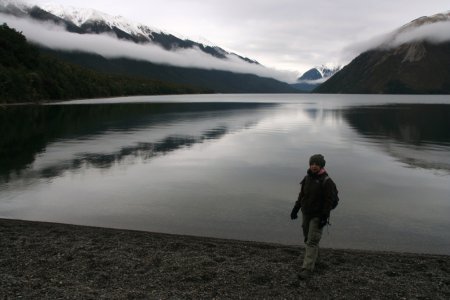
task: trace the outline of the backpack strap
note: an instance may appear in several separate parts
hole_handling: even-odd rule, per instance
[[[331,178],[329,177],[327,174],[321,182],[323,186],[327,180]]]
[[[327,175],[325,175],[325,177],[320,181],[321,185],[320,193],[321,195],[321,205],[323,208],[325,201],[325,185],[326,181],[330,179],[331,178]],[[328,224],[332,225],[329,222],[329,217],[327,220],[327,224]]]

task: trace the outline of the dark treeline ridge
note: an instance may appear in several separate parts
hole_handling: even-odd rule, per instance
[[[205,69],[190,67],[183,67],[152,63],[148,61],[139,61],[135,59],[125,58],[106,58],[97,54],[79,51],[69,51],[55,50],[47,48],[40,48],[41,51],[65,61],[100,72],[105,73],[122,74],[126,76],[153,79],[157,79],[166,82],[171,82],[185,86],[194,86],[199,87],[219,93],[298,93],[299,91],[288,84],[269,77],[261,77],[254,74],[244,73],[234,73],[230,71],[209,69]]]
[[[85,98],[113,97],[118,96],[172,94],[206,93],[211,91],[185,85],[181,85],[143,78],[102,73],[84,68],[61,60],[48,54],[43,53],[36,47],[28,43],[24,35],[4,23],[0,28],[0,103],[36,102]]]

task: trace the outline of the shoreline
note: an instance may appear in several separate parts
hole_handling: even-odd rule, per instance
[[[60,298],[75,299],[98,298],[117,299],[121,298],[140,299],[215,299],[257,298],[290,299],[331,298],[335,299],[362,298],[390,299],[395,298],[450,299],[450,255],[402,253],[344,249],[320,249],[320,259],[312,278],[305,281],[298,280],[304,247],[270,243],[190,236],[43,222],[6,219],[0,218],[0,299]]]

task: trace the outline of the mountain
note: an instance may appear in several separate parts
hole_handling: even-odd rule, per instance
[[[313,91],[317,93],[355,93],[386,94],[450,94],[450,41],[448,37],[448,31],[450,27],[450,12],[425,17],[421,17],[403,26],[392,33],[375,48],[361,54],[331,78]]]
[[[316,68],[312,68],[306,72],[300,77],[297,79],[298,81],[307,80],[317,80],[322,78],[323,76],[321,72]]]
[[[310,92],[332,76],[342,68],[340,66],[336,67],[332,67],[320,66],[321,67],[316,67],[309,70],[302,75],[302,76],[298,78],[296,83],[291,84],[291,86],[301,91],[306,92]]]
[[[194,57],[201,63],[210,60],[219,61],[223,65],[229,64],[235,66],[249,66],[264,69],[257,61],[228,52],[221,48],[211,44],[195,42],[189,39],[183,39],[176,36],[148,26],[131,22],[121,17],[110,16],[104,13],[90,9],[80,9],[58,6],[32,6],[19,1],[5,0],[0,0],[0,13],[11,15],[21,19],[32,19],[41,22],[57,24],[68,32],[81,36],[87,34],[91,37],[99,33],[99,39],[105,38],[105,34],[109,36],[109,40],[121,40],[134,45],[157,45],[160,52],[166,57],[174,57],[180,60],[180,49],[190,49],[196,53],[204,53]],[[61,60],[103,73],[136,77],[142,79],[159,80],[171,85],[183,86],[198,90],[225,93],[293,93],[298,92],[288,84],[271,78],[262,77],[248,73],[238,73],[218,70],[211,67],[178,67],[165,63],[150,62],[141,58],[131,56],[116,58],[110,58],[99,55],[85,47],[83,51],[65,50],[52,50],[40,41],[40,50],[47,55],[51,55]],[[165,54],[175,53],[171,56]]]

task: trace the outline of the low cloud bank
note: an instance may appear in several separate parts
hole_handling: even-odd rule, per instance
[[[387,47],[390,48],[396,47],[403,44],[418,41],[425,41],[437,44],[446,42],[450,41],[450,21],[446,21],[444,22],[440,22],[429,24],[423,25],[419,27],[399,33],[394,35],[391,41],[388,42]]]
[[[333,76],[328,76],[330,77],[324,77],[319,79],[313,80],[298,80],[297,83],[304,83],[308,84],[315,85],[321,84],[328,80],[328,79],[332,77]]]
[[[120,40],[113,36],[104,34],[100,35],[96,34],[79,34],[67,32],[63,27],[59,27],[52,23],[45,23],[23,18],[18,18],[7,15],[0,14],[0,23],[7,23],[9,27],[13,28],[21,32],[30,42],[54,49],[72,51],[81,51],[95,53],[107,58],[117,58],[121,57],[147,61],[158,64],[165,64],[179,67],[209,69],[229,71],[237,73],[248,73],[263,77],[268,77],[290,83],[295,81],[298,74],[294,72],[276,70],[267,68],[260,65],[251,64],[244,62],[235,55],[228,55],[227,59],[219,59],[207,54],[196,48],[167,51],[161,47],[151,44],[137,44],[132,42]]]
[[[365,51],[379,49],[388,50],[399,46],[406,43],[421,41],[425,41],[436,44],[442,43],[450,41],[450,20],[423,25],[419,27],[413,27],[403,30],[399,30],[386,34],[377,36],[366,41],[354,44],[344,49],[343,60],[345,61],[349,61]]]

